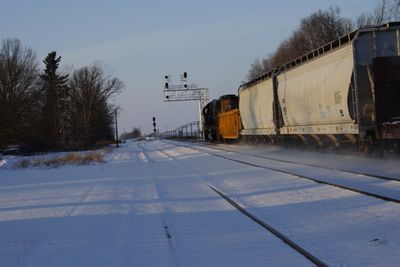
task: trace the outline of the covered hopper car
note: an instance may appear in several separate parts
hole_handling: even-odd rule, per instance
[[[276,69],[270,71],[240,86],[238,92],[241,127],[238,130],[237,138],[264,139],[274,142],[300,142],[306,144],[328,144],[339,146],[345,143],[354,144],[366,149],[379,145],[398,145],[400,138],[400,23],[390,23],[377,27],[361,28],[302,56]],[[214,139],[222,137],[218,133],[224,132],[215,123]],[[214,120],[217,121],[223,112],[216,109]],[[208,131],[207,122],[203,128]]]

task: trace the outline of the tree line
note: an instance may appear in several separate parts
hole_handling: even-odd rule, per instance
[[[327,10],[319,10],[300,20],[300,24],[287,40],[282,41],[276,50],[262,59],[258,58],[252,63],[247,76],[248,80],[253,79],[273,69],[281,66],[325,44],[335,40],[344,35],[358,28],[368,26],[380,25],[392,21],[398,21],[400,18],[400,0],[381,0],[372,12],[363,13],[354,19],[345,18],[341,16],[339,7],[332,7]]]
[[[135,139],[140,137],[142,136],[141,129],[137,127],[134,127],[131,132],[123,132],[120,137],[121,137],[121,140],[131,139]]]
[[[33,151],[63,150],[89,148],[101,143],[107,143],[114,139],[113,127],[115,106],[110,102],[124,87],[123,81],[108,74],[102,64],[96,63],[80,68],[69,73],[60,73],[59,68],[61,57],[54,51],[50,52],[43,61],[45,66],[44,70],[40,70],[35,54],[30,48],[23,46],[20,40],[8,38],[3,40],[0,50],[0,150],[12,144],[19,145]]]

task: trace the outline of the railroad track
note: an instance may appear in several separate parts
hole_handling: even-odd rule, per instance
[[[241,152],[236,151],[222,148],[216,145],[208,144],[205,145],[214,149],[229,152],[245,155],[254,157],[259,158],[266,159],[279,162],[286,163],[294,164],[300,166],[312,167],[334,171],[351,174],[354,175],[363,175],[369,177],[376,178],[384,180],[400,182],[400,178],[395,178],[381,175],[368,173],[364,172],[354,171],[336,168],[333,168],[320,165],[316,164],[310,164],[299,162],[289,160],[285,160],[271,157],[264,156]]]
[[[263,220],[262,220],[254,215],[246,209],[238,202],[211,184],[207,183],[208,186],[219,195],[229,203],[236,209],[243,214],[262,227],[275,236],[281,240],[297,252],[304,256],[306,258],[317,266],[321,267],[325,267],[329,266],[325,262],[318,258],[302,247],[272,226]]]
[[[216,153],[211,152],[204,149],[199,148],[198,146],[194,147],[180,143],[179,145],[204,153],[205,153],[228,160],[244,164],[250,166],[264,169],[286,174],[318,183],[327,185],[350,191],[354,192],[379,199],[396,203],[400,205],[400,192],[397,196],[392,196],[389,194],[381,194],[366,190],[355,187],[351,187],[345,184],[341,184],[340,182],[332,182],[325,180],[312,177],[308,175],[300,174],[290,170],[286,170],[274,167],[260,165],[249,162],[243,159],[232,158],[227,155],[223,155]],[[222,149],[212,148],[225,152],[229,152],[241,155],[245,155],[249,157],[258,158],[275,161],[272,159],[266,158],[259,156],[232,151],[227,151]],[[400,187],[400,181],[397,179],[392,179],[388,177],[383,178],[381,177],[370,175],[365,175],[366,176],[373,179],[384,180],[389,180],[393,182],[399,183]],[[332,169],[316,166],[306,165],[308,164],[297,163],[300,165],[316,168],[326,169],[332,171]],[[333,171],[338,171],[347,173],[353,175],[364,175],[364,174],[359,173],[355,172],[342,171],[333,169]],[[296,163],[282,161],[280,160],[275,160],[277,161],[294,164]],[[359,185],[362,187],[362,184]]]
[[[259,218],[250,212],[242,205],[227,194],[223,192],[214,185],[210,184],[209,182],[205,181],[208,187],[218,194],[221,197],[241,213],[265,229],[271,234],[275,236],[286,244],[298,253],[306,258],[315,265],[319,267],[327,267],[328,265],[322,260],[317,257],[288,237],[268,223],[266,221]],[[157,153],[164,155],[169,158],[181,165],[181,163],[168,153],[160,150],[158,150]],[[199,174],[199,178],[204,179],[200,176]]]
[[[328,266],[332,262],[327,262],[326,259],[320,257],[320,254],[303,246],[295,239],[293,239],[280,230],[276,225],[269,223],[267,219],[260,217],[242,204],[241,201],[226,193],[215,185],[211,184],[209,181],[205,181],[209,188],[211,189],[236,209],[255,223],[256,223],[278,238],[283,242],[317,266]],[[251,163],[251,158],[247,158],[248,162],[229,157],[244,155],[244,154],[249,157],[256,157],[256,156],[243,153],[238,153],[234,151],[227,151],[220,149],[214,152],[207,148],[179,143],[164,141],[173,145],[183,146],[194,151],[208,154],[228,160],[259,168],[266,169],[291,175],[313,181],[317,183],[325,184],[354,192],[390,202],[400,203],[399,198],[393,198],[357,189],[358,188],[352,188],[317,180],[311,177],[307,177],[290,171],[280,170],[281,169],[267,167],[260,164]],[[175,160],[175,157],[163,151],[161,153]],[[231,152],[235,154],[230,155],[222,153],[218,153],[218,151],[223,152]],[[369,178],[374,179],[381,179],[381,178],[368,175]],[[323,168],[331,171],[336,169],[327,168]],[[398,180],[390,179],[393,182],[399,182]],[[346,172],[352,175],[356,175],[354,173]],[[308,166],[315,168],[320,166]],[[293,163],[291,162],[281,161],[287,163]],[[302,165],[307,167],[307,163]],[[386,181],[389,179],[382,179]]]

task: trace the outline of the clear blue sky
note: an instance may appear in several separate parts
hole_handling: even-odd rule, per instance
[[[298,26],[300,19],[319,9],[326,9],[332,6],[339,6],[343,16],[352,18],[365,11],[372,11],[379,0],[282,0],[278,1],[234,0],[169,1],[73,0],[64,1],[50,0],[36,1],[0,0],[1,11],[0,22],[0,39],[11,37],[20,39],[24,45],[35,50],[40,63],[48,53],[55,50],[62,56],[61,65],[72,65],[75,69],[100,60],[126,85],[125,91],[115,98],[115,102],[122,108],[119,131],[130,130],[134,127],[140,127],[144,133],[152,131],[152,117],[156,116],[160,130],[173,129],[180,125],[198,119],[198,108],[196,102],[186,102],[164,103],[162,95],[165,74],[172,74],[176,81],[180,73],[188,72],[190,82],[209,88],[211,99],[227,93],[235,93],[241,82],[245,80],[251,64],[257,57],[261,58],[275,50],[279,43],[290,35]]]

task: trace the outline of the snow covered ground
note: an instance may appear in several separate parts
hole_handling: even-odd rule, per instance
[[[107,163],[84,166],[66,166],[54,169],[34,168],[19,170],[11,168],[21,157],[7,157],[0,167],[0,266],[313,266],[311,262],[265,229],[241,213],[208,186],[212,185],[231,197],[253,214],[281,232],[315,256],[331,266],[400,266],[400,204],[389,202],[342,189],[297,178],[291,175],[246,165],[210,155],[206,152],[213,149],[197,144],[184,144],[157,140],[132,142],[123,145],[106,156]],[[285,151],[277,148],[240,146],[235,145],[228,148],[242,151],[338,168],[377,173],[400,179],[400,161],[395,159],[388,161],[353,156],[325,155],[317,153],[294,151]],[[324,172],[291,166],[294,170],[300,170],[307,175],[326,176]],[[385,184],[383,187],[397,197],[396,185]],[[223,152],[238,157],[233,152]],[[199,145],[204,151],[196,150]]]

